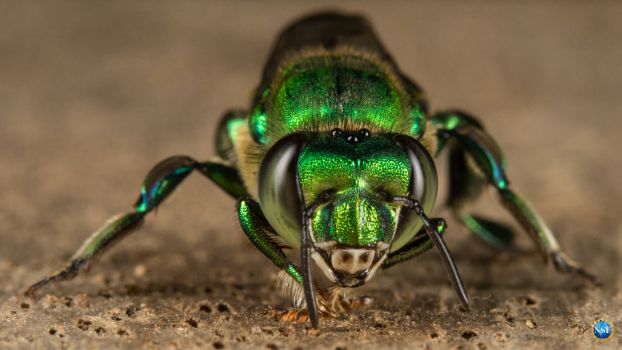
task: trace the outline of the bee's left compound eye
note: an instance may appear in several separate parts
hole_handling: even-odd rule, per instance
[[[406,135],[396,135],[394,138],[397,144],[402,147],[408,156],[411,167],[410,195],[418,200],[427,211],[431,210],[436,198],[437,192],[437,176],[436,169],[434,162],[429,153],[420,142]]]
[[[420,202],[424,211],[428,212],[433,209],[437,194],[437,174],[434,162],[429,153],[421,143],[413,138],[405,135],[396,135],[394,138],[395,142],[407,153],[411,167],[411,171],[409,191],[410,196]],[[392,246],[399,247],[407,243],[410,238],[414,237],[416,231],[413,232],[414,228],[418,230],[420,219],[417,214],[411,211],[402,212],[400,221],[396,230]]]
[[[260,206],[269,223],[288,243],[294,246],[300,246],[301,222],[301,217],[303,201],[298,182],[298,160],[301,152],[307,141],[307,137],[302,134],[292,134],[280,140],[269,149],[261,163],[258,176]]]

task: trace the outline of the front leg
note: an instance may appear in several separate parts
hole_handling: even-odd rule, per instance
[[[251,199],[245,198],[239,200],[237,207],[239,221],[242,229],[254,246],[261,252],[276,266],[281,269],[279,276],[279,283],[281,287],[292,299],[294,308],[274,313],[284,321],[295,322],[305,322],[310,318],[306,307],[303,286],[303,278],[298,266],[291,262],[283,250],[288,248],[274,231],[263,214],[258,203]],[[319,314],[325,317],[333,317],[342,312],[350,310],[369,303],[369,298],[349,298],[341,288],[333,287],[321,290],[315,288]]]
[[[251,199],[245,198],[239,200],[237,207],[238,217],[242,229],[253,245],[269,259],[276,266],[286,272],[287,276],[292,279],[293,285],[300,285],[302,282],[302,276],[297,266],[290,261],[283,251],[287,246],[281,241],[279,237],[274,231],[263,214],[258,203]],[[300,294],[300,297],[294,299],[294,304],[299,307],[304,300]]]
[[[439,140],[439,151],[448,141],[455,140],[462,151],[468,155],[477,169],[498,192],[502,203],[529,234],[540,250],[545,260],[551,259],[557,271],[574,274],[586,279],[595,284],[599,283],[598,279],[583,269],[570,259],[562,252],[554,235],[539,215],[532,209],[530,205],[511,189],[506,173],[506,161],[500,148],[491,136],[486,133],[479,123],[472,117],[457,111],[439,113],[431,119],[431,123],[436,127]]]

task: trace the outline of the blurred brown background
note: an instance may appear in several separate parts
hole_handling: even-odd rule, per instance
[[[620,279],[622,168],[620,132],[622,125],[622,2],[539,2],[450,1],[325,2],[256,1],[44,2],[0,1],[0,347],[131,348],[138,346],[162,348],[212,347],[325,348],[526,348],[559,349],[582,347],[615,348],[621,345],[622,283]],[[324,320],[319,335],[306,335],[306,324],[289,325],[272,319],[269,307],[287,306],[274,284],[275,268],[249,245],[237,225],[233,201],[200,176],[191,177],[142,229],[119,244],[86,276],[44,291],[36,302],[17,295],[30,283],[61,266],[87,236],[113,214],[129,208],[148,169],[159,160],[172,154],[187,154],[199,159],[213,155],[213,134],[221,113],[231,107],[246,107],[275,36],[286,23],[309,11],[328,7],[367,14],[398,64],[426,90],[433,109],[459,107],[479,116],[507,153],[510,179],[548,221],[567,253],[606,281],[604,288],[596,289],[544,266],[524,233],[519,235],[518,245],[533,252],[525,254],[496,253],[450,221],[448,241],[472,298],[472,311],[461,312],[437,256],[432,253],[380,274],[361,291],[376,299],[372,307],[335,320]],[[613,323],[618,332],[609,341],[596,344],[591,325],[600,317]],[[490,193],[479,208],[511,223]],[[437,214],[448,215],[440,206]]]

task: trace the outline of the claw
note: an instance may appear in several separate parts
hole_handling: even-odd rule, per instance
[[[65,280],[70,280],[76,277],[81,270],[87,270],[89,266],[90,262],[88,259],[80,258],[76,258],[66,267],[47,277],[35,283],[28,288],[23,294],[27,297],[34,299],[36,298],[36,292],[40,289],[50,284]]]
[[[554,252],[550,254],[550,255],[554,265],[557,271],[564,273],[568,273],[576,275],[588,281],[596,286],[602,286],[602,283],[599,278],[598,278],[581,267],[575,262],[563,253],[561,252]]]
[[[334,287],[326,290],[320,293],[321,297],[319,301],[320,309],[323,309],[325,313],[336,315],[337,314],[350,311],[368,305],[372,303],[372,298],[366,296],[354,297],[350,297],[344,294],[344,289]]]
[[[309,315],[307,310],[305,309],[290,309],[285,311],[284,311],[280,317],[280,320],[284,322],[301,323],[307,322],[309,319]]]
[[[373,298],[366,296],[360,296],[362,297],[358,297],[351,299],[350,304],[350,309],[356,309],[360,308],[365,307],[373,303]]]

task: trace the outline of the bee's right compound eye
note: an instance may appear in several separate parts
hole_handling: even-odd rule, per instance
[[[261,208],[270,225],[291,245],[295,247],[300,245],[302,225],[301,220],[301,215],[303,208],[303,201],[298,181],[298,160],[301,152],[307,142],[307,137],[302,134],[291,134],[280,140],[269,149],[261,163],[258,176],[259,194],[259,200]]]

